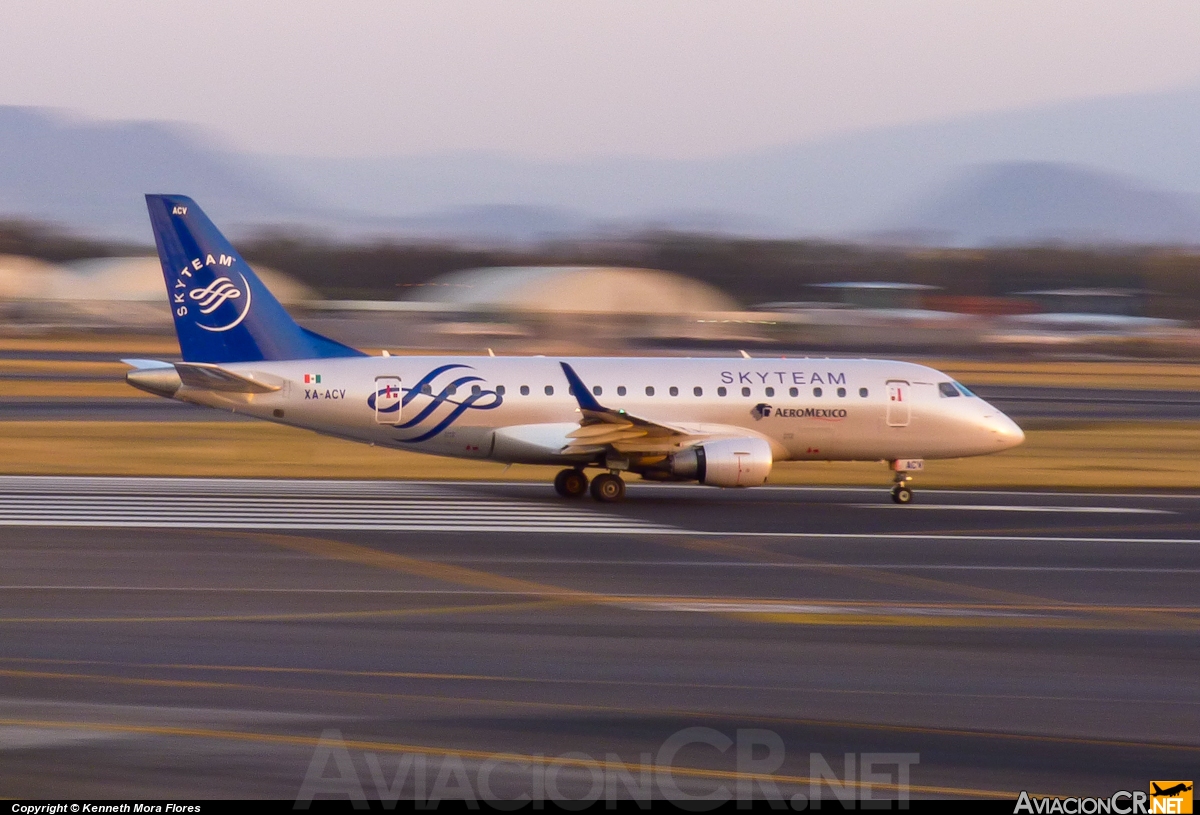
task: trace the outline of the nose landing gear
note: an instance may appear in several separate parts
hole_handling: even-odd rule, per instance
[[[911,472],[923,470],[923,460],[913,459],[902,459],[890,461],[890,467],[894,472],[894,485],[891,491],[892,501],[901,505],[910,503],[913,498],[913,491],[911,485],[912,479]]]

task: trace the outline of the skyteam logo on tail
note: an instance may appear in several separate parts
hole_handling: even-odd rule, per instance
[[[248,315],[251,304],[251,289],[246,276],[231,269],[226,273],[222,267],[232,267],[234,260],[232,256],[224,254],[216,256],[209,254],[202,258],[194,258],[177,275],[172,294],[172,305],[178,318],[192,315],[197,327],[209,332],[225,332],[240,324]],[[200,285],[201,281],[196,279],[198,272],[202,278],[217,274],[207,285]]]
[[[487,388],[482,377],[466,372],[475,370],[470,366],[463,364],[447,364],[436,368],[428,373],[412,386],[402,389],[403,397],[397,400],[395,386],[382,387],[367,397],[367,405],[381,414],[397,413],[402,419],[414,411],[412,417],[394,425],[397,430],[405,431],[397,440],[413,443],[426,441],[439,435],[452,425],[468,410],[489,410],[497,408],[503,403],[503,396],[494,389]]]

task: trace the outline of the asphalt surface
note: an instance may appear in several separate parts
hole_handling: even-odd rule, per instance
[[[639,789],[661,794],[774,794],[798,804],[808,796],[860,791],[871,762],[883,781],[872,794],[896,797],[903,764],[913,797],[1031,793],[1104,796],[1158,779],[1192,778],[1200,753],[1200,496],[918,491],[916,504],[900,508],[880,489],[765,488],[742,492],[634,483],[623,506],[561,501],[545,485],[6,477],[0,488],[0,796],[28,798],[164,796],[371,797],[593,797]]]

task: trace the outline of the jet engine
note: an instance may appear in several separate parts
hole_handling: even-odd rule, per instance
[[[702,484],[724,487],[751,487],[763,484],[771,471],[773,458],[770,446],[765,440],[755,437],[720,439],[699,444],[670,456],[667,462],[671,473],[682,478],[695,479]]]

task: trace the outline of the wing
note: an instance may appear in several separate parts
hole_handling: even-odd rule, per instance
[[[611,449],[621,453],[666,453],[689,445],[686,441],[701,436],[685,428],[633,415],[624,410],[608,408],[600,404],[570,365],[564,362],[560,362],[582,415],[579,428],[567,434],[571,441],[561,452],[568,455],[592,453]]]

